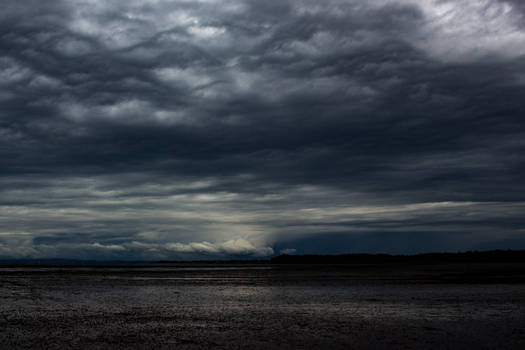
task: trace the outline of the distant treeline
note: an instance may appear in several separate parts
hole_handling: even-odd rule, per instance
[[[421,264],[466,263],[525,263],[525,250],[494,250],[490,251],[472,251],[452,253],[430,253],[411,255],[367,254],[313,255],[281,255],[268,259],[237,259],[177,261],[96,261],[61,259],[0,259],[0,267],[32,266],[37,267],[81,267],[85,266],[94,267],[151,267],[167,265],[177,265],[183,266],[195,265],[204,267],[220,265],[224,266],[231,265],[299,264],[392,264],[396,263]]]
[[[273,264],[373,264],[396,263],[421,263],[425,264],[438,263],[525,263],[525,250],[495,250],[491,251],[473,251],[453,253],[431,253],[412,255],[369,254],[351,254],[329,255],[281,255],[268,260]]]

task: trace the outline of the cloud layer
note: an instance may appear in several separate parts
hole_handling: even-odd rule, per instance
[[[257,0],[195,1],[6,1],[0,20],[0,257],[60,257],[154,259],[267,255],[311,242],[325,242],[337,249],[397,252],[515,247],[525,248],[524,198],[525,104],[525,9],[519,1],[393,1],[280,1],[276,3]],[[344,238],[345,244],[331,243],[333,235]],[[385,234],[392,239],[388,247],[381,243]]]

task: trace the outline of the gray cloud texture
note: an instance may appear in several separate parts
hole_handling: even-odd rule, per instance
[[[82,257],[88,259],[175,259],[266,256],[280,251],[313,252],[324,243],[326,252],[339,251],[401,252],[525,247],[525,121],[525,9],[520,1],[378,0],[277,1],[246,0],[158,1],[4,1],[0,18],[0,258]]]

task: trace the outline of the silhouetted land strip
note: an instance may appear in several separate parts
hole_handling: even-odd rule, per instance
[[[281,255],[274,258],[270,259],[270,263],[279,264],[390,264],[394,263],[423,264],[467,263],[525,263],[525,250],[494,250],[492,251],[473,251],[454,253],[431,253],[412,255],[369,254],[351,254],[329,255]]]
[[[206,280],[210,284],[221,284],[225,278],[235,280],[249,272],[258,278],[257,283],[265,283],[269,285],[303,285],[311,283],[332,284],[392,283],[399,284],[483,284],[525,284],[525,251],[484,251],[484,252],[438,253],[411,255],[364,254],[322,255],[283,255],[267,260],[235,260],[179,262],[175,261],[151,262],[90,262],[56,261],[44,263],[27,262],[15,264],[0,264],[0,276],[69,276],[116,276],[120,278],[135,278],[132,283],[138,283],[136,278],[160,278],[184,283],[188,279]]]
[[[220,260],[166,261],[88,261],[65,259],[32,259],[0,260],[0,267],[61,267],[65,268],[84,267],[96,268],[119,267],[140,268],[170,266],[192,266],[196,267],[231,266],[236,266],[240,265],[249,266],[274,265],[303,264],[311,265],[322,264],[336,264],[340,265],[369,264],[459,264],[463,263],[470,264],[525,264],[525,250],[492,250],[490,251],[472,251],[452,253],[429,253],[410,255],[373,254],[354,254],[320,255],[309,254],[305,255],[281,255],[268,259],[226,259]]]

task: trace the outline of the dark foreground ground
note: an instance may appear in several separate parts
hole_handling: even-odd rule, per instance
[[[525,349],[525,264],[371,265],[322,266],[302,265],[259,265],[254,266],[152,265],[137,267],[0,267],[0,349],[34,348],[61,349],[118,349],[123,348],[164,349],[183,348],[193,349],[222,348],[233,349],[312,348],[351,349]]]

